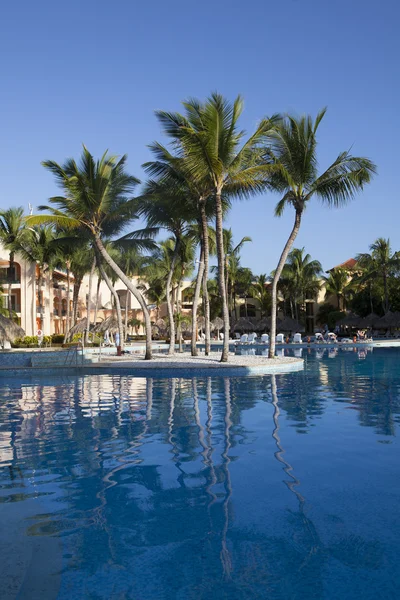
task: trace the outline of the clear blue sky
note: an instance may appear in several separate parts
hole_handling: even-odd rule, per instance
[[[180,110],[180,101],[190,96],[203,98],[215,89],[232,99],[240,92],[246,103],[241,125],[250,133],[261,116],[287,111],[314,113],[327,104],[329,110],[320,129],[320,162],[323,169],[339,152],[352,146],[353,153],[368,156],[378,164],[379,176],[349,207],[334,212],[315,204],[307,210],[296,246],[303,246],[328,269],[367,247],[378,236],[390,237],[394,248],[400,249],[400,211],[397,178],[400,167],[399,155],[400,39],[398,32],[400,9],[397,0],[281,0],[275,3],[268,0],[136,1],[72,0],[68,2],[28,1],[4,4],[0,23],[1,75],[0,112],[0,203],[1,207],[43,203],[56,189],[50,175],[39,164],[44,159],[64,160],[68,156],[78,156],[83,142],[96,156],[107,148],[114,153],[128,153],[129,171],[142,178],[141,164],[150,157],[146,144],[162,137],[153,113],[155,109]],[[228,220],[237,240],[248,234],[254,239],[242,252],[242,263],[258,273],[272,271],[291,227],[293,215],[288,212],[281,220],[273,217],[273,207],[278,198],[270,194],[234,206]]]

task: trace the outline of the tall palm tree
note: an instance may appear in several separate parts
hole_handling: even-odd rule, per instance
[[[305,254],[305,249],[304,248],[293,248],[289,254],[287,261],[282,271],[281,279],[286,280],[290,293],[290,299],[294,309],[294,318],[299,321],[298,307],[304,308],[304,305],[307,298],[315,298],[320,288],[320,278],[322,271],[322,264],[317,260],[312,260],[310,254]]]
[[[21,242],[25,234],[25,228],[24,211],[23,207],[15,207],[4,210],[0,210],[0,239],[4,245],[5,249],[9,251],[8,288],[8,302],[9,318],[13,319],[12,302],[12,285],[14,281],[14,266],[15,254],[18,250]]]
[[[55,177],[65,195],[50,198],[50,204],[56,207],[42,206],[40,210],[47,210],[50,214],[27,217],[29,223],[40,223],[51,222],[75,231],[83,228],[87,230],[97,251],[105,262],[123,282],[137,300],[144,314],[146,337],[146,350],[145,359],[151,359],[152,352],[150,315],[143,296],[137,288],[114,261],[105,248],[104,238],[118,235],[130,222],[136,218],[134,202],[128,199],[139,181],[125,171],[126,155],[121,158],[104,153],[97,162],[84,146],[79,165],[70,158],[62,166],[53,161],[46,161],[42,163]]]
[[[348,271],[343,268],[339,267],[330,271],[328,277],[323,277],[325,289],[325,297],[330,296],[336,296],[337,302],[337,310],[344,310],[347,296],[351,290],[351,283]]]
[[[272,128],[274,120],[263,120],[249,139],[242,145],[244,133],[239,128],[239,119],[243,109],[243,100],[239,97],[232,103],[223,98],[220,94],[213,93],[204,103],[191,99],[183,103],[185,110],[185,116],[175,113],[158,112],[157,115],[166,133],[174,139],[186,161],[187,168],[194,180],[202,184],[206,183],[208,190],[207,197],[212,196],[214,201],[218,266],[218,279],[224,324],[224,341],[221,362],[227,362],[229,351],[229,314],[226,293],[225,270],[225,255],[223,243],[223,194],[244,198],[265,189],[268,174],[272,166],[262,161],[259,147],[267,132]]]
[[[138,201],[138,213],[147,219],[147,226],[153,229],[158,227],[162,227],[172,234],[173,244],[173,250],[168,275],[166,281],[166,295],[168,315],[170,331],[170,342],[168,354],[172,356],[175,352],[175,323],[172,303],[171,298],[171,285],[179,256],[183,249],[184,245],[184,238],[188,232],[188,227],[193,218],[193,214],[191,210],[191,206],[188,207],[184,202],[184,198],[179,192],[179,188],[172,189],[168,184],[149,181],[146,186],[143,196]]]
[[[281,216],[286,206],[294,207],[295,221],[278,263],[272,283],[272,309],[270,345],[269,355],[272,359],[275,355],[277,287],[284,265],[298,233],[305,208],[314,196],[329,207],[339,207],[344,205],[354,197],[371,179],[376,170],[374,163],[366,158],[353,156],[347,151],[340,153],[336,159],[322,174],[318,176],[317,144],[317,130],[327,110],[323,109],[317,116],[314,122],[310,116],[295,117],[289,115],[269,133],[266,151],[266,163],[275,165],[276,170],[271,173],[270,186],[282,196],[275,209],[276,216]]]
[[[224,227],[223,234],[225,257],[225,284],[227,296],[228,307],[232,316],[233,308],[233,292],[235,284],[236,275],[240,264],[240,252],[244,244],[252,241],[251,237],[247,236],[243,237],[238,244],[235,244],[233,238],[233,233],[231,228],[227,229]]]
[[[152,177],[168,196],[179,197],[181,205],[186,212],[190,211],[190,220],[196,219],[198,226],[197,238],[200,244],[200,254],[193,300],[192,315],[192,329],[191,352],[194,357],[198,355],[196,334],[197,328],[197,313],[201,290],[203,294],[203,300],[205,324],[205,354],[208,355],[210,350],[210,332],[209,303],[207,283],[208,279],[210,246],[209,229],[208,225],[212,212],[211,192],[208,180],[199,181],[190,170],[182,152],[173,154],[158,142],[149,146],[153,153],[155,160],[148,162],[143,165],[147,173]],[[159,118],[163,123],[164,113],[159,113]],[[228,203],[224,197],[224,207],[228,207]]]
[[[265,317],[271,306],[271,295],[269,289],[269,279],[266,274],[260,274],[259,276],[255,276],[254,281],[252,285],[251,292],[252,297],[259,301],[258,302],[260,307],[261,317]]]
[[[395,269],[398,269],[400,265],[400,252],[393,253],[391,248],[389,239],[382,238],[378,238],[369,247],[371,254],[366,253],[357,255],[357,269],[361,269],[360,282],[372,281],[375,279],[381,278],[383,286],[383,291],[384,295],[383,306],[385,314],[389,311],[389,296],[388,283],[389,277]]]
[[[44,290],[45,280],[46,274],[56,267],[63,265],[63,258],[60,252],[56,239],[56,234],[53,227],[48,225],[29,227],[20,243],[18,251],[26,261],[37,266],[38,270],[38,298],[41,329],[44,329],[44,320],[46,305]]]

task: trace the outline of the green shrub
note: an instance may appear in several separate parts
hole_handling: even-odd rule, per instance
[[[51,336],[51,340],[53,344],[62,344],[64,341],[64,335],[62,334],[54,334]]]

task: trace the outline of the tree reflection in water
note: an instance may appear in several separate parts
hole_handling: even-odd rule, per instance
[[[63,565],[60,596],[111,598],[116,597],[176,599],[240,598],[325,598],[328,569],[349,574],[381,572],[388,560],[385,542],[348,525],[348,518],[330,506],[328,528],[316,487],[309,484],[312,462],[306,470],[301,453],[302,434],[321,421],[330,405],[356,410],[360,424],[379,435],[393,436],[399,419],[399,381],[394,358],[346,356],[326,353],[302,373],[271,377],[166,379],[107,376],[66,378],[53,384],[8,382],[3,385],[3,402],[0,406],[1,433],[0,501],[6,519],[11,517],[6,506],[19,506],[19,525],[31,539],[52,536],[62,541]],[[254,495],[254,514],[244,515],[241,503],[243,498]],[[257,446],[258,437],[271,440],[271,446]],[[283,470],[285,488],[281,483],[273,466]],[[320,439],[326,452],[336,450]],[[289,438],[291,457],[284,451]],[[367,491],[364,501],[375,499]],[[379,481],[377,470],[370,475]],[[256,422],[259,432],[252,431]]]

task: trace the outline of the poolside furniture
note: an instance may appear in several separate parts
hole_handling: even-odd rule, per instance
[[[302,343],[302,338],[300,333],[295,333],[293,337],[293,342],[296,343]]]
[[[11,349],[11,344],[9,340],[5,340],[3,345],[3,349],[6,350],[11,350],[12,348]]]
[[[248,334],[243,334],[240,339],[240,343],[243,344],[247,344],[248,342]]]
[[[337,341],[337,337],[335,333],[329,332],[327,335],[327,341],[331,343],[335,343]]]
[[[257,334],[253,332],[254,333],[249,334],[248,337],[248,343],[254,343],[256,341],[257,335]]]
[[[276,335],[276,343],[284,343],[284,334],[280,333]]]
[[[261,335],[261,343],[265,344],[269,344],[269,335],[266,333],[265,333]]]
[[[324,339],[321,333],[315,333],[315,342],[317,343],[324,342]]]
[[[240,340],[241,335],[239,334],[241,333],[236,332],[235,335],[236,340]]]

